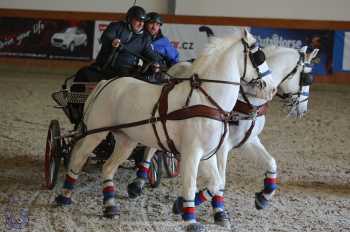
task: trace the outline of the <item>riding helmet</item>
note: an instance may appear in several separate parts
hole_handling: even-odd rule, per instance
[[[162,15],[157,14],[159,13],[153,12],[151,12],[147,14],[145,22],[147,23],[150,22],[155,22],[160,24],[161,25],[163,24],[163,20],[161,16]]]
[[[144,21],[146,20],[146,12],[142,7],[138,6],[132,6],[127,12],[126,16],[126,20],[129,24],[133,18],[135,18],[139,20]]]

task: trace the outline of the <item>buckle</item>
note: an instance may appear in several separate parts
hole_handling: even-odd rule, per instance
[[[249,112],[249,116],[254,122],[256,119],[258,114],[258,110],[256,109],[254,109],[254,112],[253,110],[250,114]]]

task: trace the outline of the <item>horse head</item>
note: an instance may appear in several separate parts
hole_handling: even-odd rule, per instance
[[[299,54],[299,59],[296,65],[292,71],[284,78],[278,88],[278,95],[285,99],[286,106],[290,109],[288,115],[294,117],[302,117],[307,111],[308,102],[309,96],[309,88],[313,81],[312,70],[313,60],[316,56],[319,50],[320,49],[315,49],[309,53],[307,53],[307,46],[305,46],[300,49]]]
[[[243,36],[242,40],[244,47],[244,53],[245,53],[242,77],[243,91],[253,96],[270,101],[276,93],[276,87],[272,79],[272,74],[269,67],[265,61],[265,54],[260,48],[255,38],[247,29],[243,29]]]

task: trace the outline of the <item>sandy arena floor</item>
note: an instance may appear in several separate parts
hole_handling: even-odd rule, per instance
[[[280,187],[273,200],[270,208],[258,212],[254,206],[254,192],[261,190],[264,169],[255,161],[238,151],[231,154],[227,176],[227,186],[225,196],[226,208],[231,218],[231,229],[222,228],[214,225],[210,204],[202,205],[198,211],[199,221],[205,225],[208,231],[270,231],[289,232],[294,231],[341,232],[350,231],[350,86],[322,85],[312,86],[308,114],[302,119],[289,119],[281,110],[281,105],[278,100],[273,100],[267,118],[267,124],[262,136],[262,141],[278,162]],[[101,218],[102,194],[98,167],[90,167],[88,172],[82,174],[74,195],[74,205],[66,208],[55,208],[52,203],[59,189],[46,190],[44,186],[44,148],[48,126],[51,119],[58,119],[63,127],[70,128],[68,121],[59,109],[54,109],[50,94],[59,88],[64,79],[62,75],[37,74],[29,72],[9,72],[1,71],[0,77],[0,231],[7,231],[22,222],[25,226],[15,231],[173,231],[182,231],[181,217],[171,213],[172,204],[180,187],[177,178],[169,179],[164,178],[159,188],[146,190],[144,196],[134,200],[127,199],[126,186],[134,177],[134,171],[125,169],[119,170],[115,180],[118,191],[118,198],[122,211],[120,216],[112,220]],[[27,223],[26,218],[20,219],[20,212],[29,215]],[[19,219],[11,224],[8,218]]]

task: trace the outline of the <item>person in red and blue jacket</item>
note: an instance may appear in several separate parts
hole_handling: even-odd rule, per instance
[[[152,39],[152,43],[151,43],[155,52],[161,57],[161,65],[165,66],[168,68],[175,64],[179,62],[179,54],[177,50],[171,43],[167,37],[162,34],[161,27],[163,24],[163,20],[161,16],[157,13],[155,12],[151,12],[147,14],[145,22],[145,30],[151,35]]]

